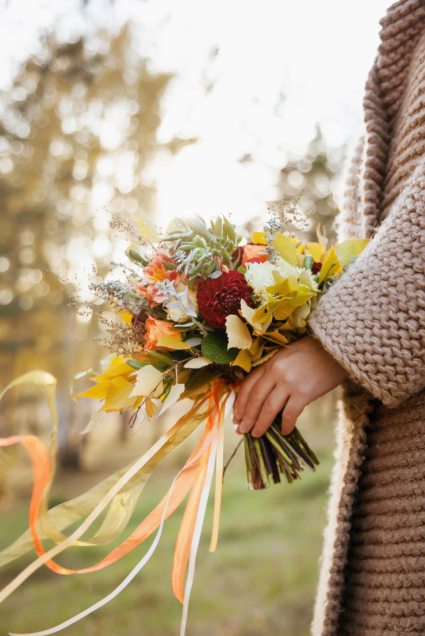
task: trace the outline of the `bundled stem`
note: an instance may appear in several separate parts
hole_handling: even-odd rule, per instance
[[[255,438],[248,434],[244,435],[244,444],[248,483],[251,488],[256,490],[265,489],[271,482],[280,483],[282,474],[289,483],[299,478],[306,465],[314,470],[319,463],[318,459],[301,434],[296,428],[288,435],[283,435],[280,426],[281,419],[279,415],[264,435],[259,438]]]

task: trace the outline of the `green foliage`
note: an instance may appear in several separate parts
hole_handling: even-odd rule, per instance
[[[180,230],[175,231],[166,237],[167,242],[173,243],[176,251],[175,258],[178,264],[178,270],[183,271],[191,278],[207,277],[216,271],[220,271],[220,260],[227,265],[232,265],[240,238],[236,233],[231,223],[224,217],[219,217],[213,220],[208,224],[200,217],[195,217],[181,223],[185,226]]]
[[[202,354],[214,362],[220,364],[227,364],[236,358],[239,349],[232,348],[228,349],[228,342],[225,332],[217,331],[207,334],[203,339],[201,344]]]

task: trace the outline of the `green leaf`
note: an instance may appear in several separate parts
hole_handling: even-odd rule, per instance
[[[218,331],[207,334],[202,341],[201,347],[203,355],[215,362],[219,364],[227,364],[234,360],[238,353],[238,349],[235,348],[227,349],[228,343],[226,333],[221,331]]]
[[[212,367],[208,366],[200,369],[194,370],[191,373],[188,380],[186,382],[186,389],[189,393],[199,389],[213,382],[220,375],[220,371],[218,367]]]

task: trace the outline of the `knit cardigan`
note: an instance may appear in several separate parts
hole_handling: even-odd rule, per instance
[[[338,225],[339,239],[366,236],[371,239],[366,249],[320,301],[312,313],[310,323],[313,334],[348,373],[340,402],[334,467],[331,479],[328,514],[312,628],[312,636],[377,636],[425,633],[425,196],[425,0],[402,0],[392,5],[381,22],[380,47],[366,84],[364,103],[365,133],[355,152],[348,176],[345,201]]]

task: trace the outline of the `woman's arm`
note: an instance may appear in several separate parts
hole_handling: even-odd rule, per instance
[[[235,419],[239,432],[251,431],[260,434],[265,432],[282,406],[286,403],[282,424],[285,434],[291,430],[304,406],[333,388],[347,377],[361,385],[373,396],[388,406],[395,406],[423,388],[425,384],[425,159],[420,163],[400,196],[364,251],[347,271],[321,299],[311,315],[309,323],[314,336],[292,344],[273,358],[265,369],[256,371],[247,378],[240,389],[235,405]]]

